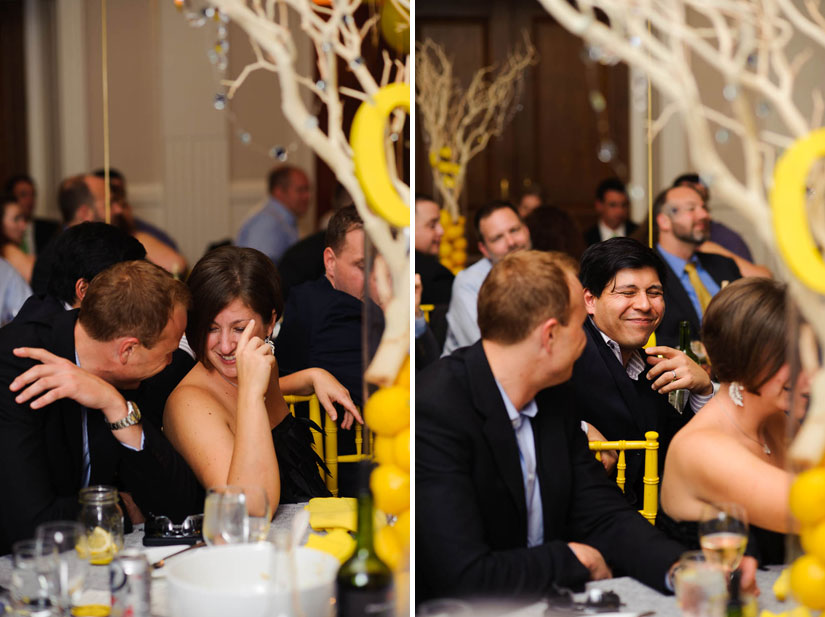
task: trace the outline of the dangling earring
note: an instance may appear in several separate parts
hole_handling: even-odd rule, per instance
[[[744,406],[743,397],[742,391],[743,389],[742,385],[737,382],[732,382],[729,387],[728,393],[731,399],[736,406],[742,407]]]
[[[264,343],[268,345],[273,356],[275,355],[275,346],[274,341],[269,337],[271,336],[268,336],[264,339]]]

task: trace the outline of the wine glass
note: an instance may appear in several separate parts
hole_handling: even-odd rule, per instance
[[[698,526],[700,545],[704,554],[709,562],[718,564],[729,574],[738,568],[744,554],[748,538],[748,526],[745,511],[740,505],[729,503],[715,505],[707,503],[703,508]]]
[[[202,532],[205,542],[210,546],[218,544],[241,543],[246,542],[249,537],[249,518],[246,495],[241,487],[231,486],[221,486],[208,488],[204,506],[203,528]]]
[[[246,503],[249,522],[249,529],[248,542],[259,542],[266,541],[271,524],[272,512],[266,492],[262,487],[241,487],[246,498]]]
[[[57,565],[57,583],[52,603],[58,606],[64,614],[70,614],[73,603],[80,600],[89,566],[89,553],[86,536],[83,526],[75,521],[54,521],[41,524],[36,528],[35,537],[37,551],[41,558],[55,560]]]

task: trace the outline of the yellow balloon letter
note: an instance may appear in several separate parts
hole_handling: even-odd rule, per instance
[[[811,233],[806,212],[806,184],[807,176],[814,162],[825,155],[825,129],[818,129],[806,137],[795,142],[780,158],[775,167],[775,183],[770,195],[770,200],[778,246],[785,261],[795,276],[810,288],[825,295],[825,263]]]
[[[395,108],[402,107],[409,115],[410,107],[410,88],[408,84],[396,83],[383,87],[374,94],[371,99],[361,104],[354,117],[351,130],[350,141],[353,152],[354,171],[371,209],[395,227],[405,227],[410,225],[410,206],[403,202],[394,187],[387,168],[387,159],[384,148],[385,130],[389,115]]]

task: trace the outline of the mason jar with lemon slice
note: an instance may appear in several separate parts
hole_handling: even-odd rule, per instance
[[[79,515],[79,522],[83,525],[87,535],[84,550],[88,551],[88,557],[91,565],[105,565],[110,563],[119,550],[123,547],[124,539],[124,523],[122,510],[118,504],[118,492],[115,487],[98,485],[81,489],[79,496],[81,507]]]

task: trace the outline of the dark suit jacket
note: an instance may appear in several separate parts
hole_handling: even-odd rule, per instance
[[[628,505],[617,486],[610,481],[589,450],[578,419],[572,411],[571,389],[565,385],[540,392],[536,399],[539,411],[532,423],[535,439],[544,518],[544,544],[527,549],[527,513],[516,437],[480,342],[440,360],[416,375],[416,505],[417,599],[490,594],[504,596],[549,593],[554,585],[579,586],[590,576],[566,544],[572,540],[596,547],[610,565],[662,591],[667,570],[685,549],[660,533]]]
[[[277,264],[281,277],[283,295],[284,299],[288,299],[291,289],[305,282],[315,280],[325,274],[325,268],[323,258],[325,246],[325,231],[322,230],[304,238],[288,248]]]
[[[362,380],[363,370],[361,337],[363,303],[358,299],[344,292],[334,289],[326,277],[316,279],[293,288],[284,310],[284,319],[275,345],[279,371],[282,376],[312,367],[319,367],[327,370],[347,388],[356,405],[362,405]],[[369,337],[371,349],[376,348],[383,326],[383,319],[380,309],[371,301],[369,314],[377,319],[371,322]]]
[[[685,320],[690,323],[692,340],[699,340],[701,328],[700,320],[677,274],[665,263],[667,270],[664,293],[665,311],[662,321],[656,331],[657,344],[673,347],[677,347],[679,342],[679,322]],[[732,282],[742,277],[736,264],[732,259],[719,255],[697,252],[696,256],[702,266],[720,286],[725,281]]]
[[[34,237],[36,254],[39,254],[55,236],[59,234],[61,229],[61,224],[57,221],[49,219],[34,218],[31,223],[34,227]]]
[[[80,405],[69,399],[61,399],[43,409],[33,410],[26,404],[17,404],[8,386],[15,377],[38,362],[15,357],[11,349],[22,346],[39,347],[75,362],[74,328],[78,311],[56,312],[42,305],[25,305],[14,321],[0,330],[0,494],[0,554],[7,553],[14,541],[33,536],[36,525],[48,520],[75,519],[78,513],[77,494],[82,485],[82,422]],[[192,472],[152,422],[143,423],[145,439],[143,451],[137,452],[120,445],[106,425],[104,415],[95,410],[88,410],[87,419],[91,465],[90,484],[111,484],[129,491],[142,511],[168,515],[177,520],[202,508],[201,490]]]
[[[416,273],[420,274],[422,283],[422,304],[449,304],[454,276],[448,269],[441,264],[435,256],[416,251],[414,267]]]
[[[625,369],[607,345],[595,325],[587,318],[584,328],[587,338],[585,350],[575,364],[570,384],[574,390],[576,407],[582,419],[590,423],[602,433],[607,440],[642,440],[646,431],[655,431],[659,433],[659,446],[658,457],[660,479],[663,472],[666,451],[673,436],[693,415],[688,407],[681,415],[668,402],[667,396],[653,391],[650,382],[643,372],[636,383],[628,376]],[[627,479],[626,494],[628,501],[637,508],[642,508],[644,460],[644,451],[627,451],[626,456],[628,466],[626,472]]]
[[[584,239],[587,246],[600,242],[602,242],[597,223],[589,228],[584,233]],[[625,224],[626,230],[626,236],[630,237],[639,226],[628,219]]]

